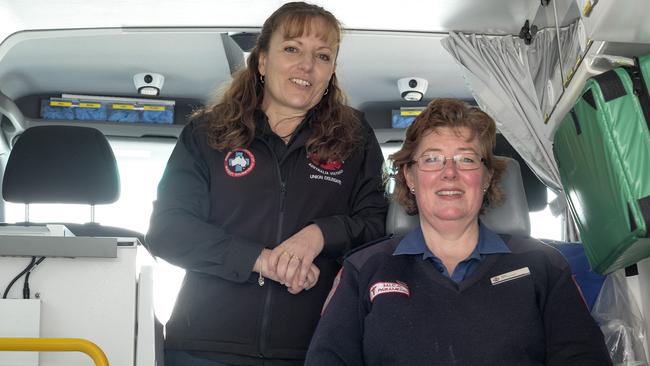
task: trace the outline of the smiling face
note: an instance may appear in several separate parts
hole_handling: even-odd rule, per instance
[[[278,113],[285,115],[303,115],[320,101],[334,72],[337,47],[325,21],[320,18],[313,18],[306,26],[301,35],[294,37],[286,37],[287,32],[281,27],[273,33],[269,44],[268,51],[259,53],[259,72],[264,78],[264,97],[262,107],[267,115]]]
[[[435,228],[454,223],[466,224],[477,219],[483,199],[484,190],[488,187],[490,180],[490,173],[484,165],[475,170],[459,170],[452,160],[447,160],[442,170],[438,171],[421,171],[416,163],[407,168],[405,176],[408,187],[415,189],[415,196],[422,223],[427,224]],[[447,127],[441,127],[426,134],[421,140],[413,156],[414,160],[426,152],[443,155],[448,158],[461,153],[472,153],[482,156],[483,150],[476,138],[468,139],[471,134],[470,130],[465,127],[454,129]]]

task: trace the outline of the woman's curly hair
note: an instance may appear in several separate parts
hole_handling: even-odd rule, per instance
[[[484,197],[481,214],[486,207],[500,204],[504,198],[498,184],[506,167],[506,163],[502,160],[494,158],[493,152],[496,142],[496,125],[493,119],[479,108],[460,100],[442,98],[431,101],[424,111],[416,117],[413,123],[407,130],[404,142],[400,150],[390,156],[393,164],[397,169],[395,190],[392,195],[392,199],[401,204],[409,214],[413,215],[418,213],[417,203],[414,195],[410,192],[406,182],[405,172],[413,163],[415,153],[423,137],[439,128],[448,127],[457,130],[464,127],[471,131],[470,140],[475,138],[478,140],[484,162],[491,175],[490,185]]]
[[[231,150],[249,146],[255,135],[255,111],[261,107],[264,95],[264,90],[258,70],[260,53],[268,52],[271,38],[274,32],[279,31],[287,38],[299,37],[310,31],[313,19],[322,19],[326,26],[316,35],[328,41],[332,40],[337,51],[341,41],[341,26],[338,20],[329,12],[319,6],[300,2],[286,3],[273,13],[265,22],[256,43],[248,58],[247,66],[233,74],[233,79],[216,103],[207,106],[195,112],[191,118],[207,121],[208,140],[211,147],[218,150]],[[345,97],[334,74],[329,81],[327,92],[315,108],[314,117],[311,121],[313,132],[306,144],[308,152],[315,152],[323,162],[329,159],[345,159],[359,146],[363,136],[361,129],[361,121],[351,108],[347,107]]]

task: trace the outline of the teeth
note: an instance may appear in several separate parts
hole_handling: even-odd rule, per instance
[[[436,194],[442,196],[446,196],[461,195],[462,193],[462,191],[448,190],[444,190],[446,191],[440,191],[436,192]]]
[[[292,82],[302,86],[311,86],[311,83],[305,80],[296,78],[289,79],[292,81]]]

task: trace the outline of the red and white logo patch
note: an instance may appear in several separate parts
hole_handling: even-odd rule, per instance
[[[336,157],[328,159],[325,161],[321,161],[321,160],[316,152],[307,154],[308,166],[314,171],[309,173],[309,179],[331,182],[342,186],[342,175],[344,172],[343,166],[344,162]]]
[[[255,158],[253,154],[247,149],[239,149],[241,150],[230,151],[226,156],[224,160],[224,167],[225,171],[229,176],[234,177],[240,177],[244,176],[248,174],[252,171],[255,166]]]
[[[410,298],[410,291],[407,284],[399,281],[394,282],[379,282],[372,285],[369,292],[370,297],[370,301],[373,302],[375,297],[379,295],[390,293],[395,293],[404,295]]]
[[[307,155],[312,164],[318,167],[327,171],[336,171],[341,169],[343,165],[343,161],[335,157],[331,158],[326,161],[322,162],[317,152],[312,152]]]

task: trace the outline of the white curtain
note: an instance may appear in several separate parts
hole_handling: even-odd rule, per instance
[[[559,56],[556,33],[555,29],[544,29],[535,34],[534,40],[532,44],[527,46],[527,55],[530,73],[535,87],[535,91],[538,97],[540,108],[544,119],[551,113],[554,106],[563,91],[562,78],[558,64]]]
[[[567,78],[567,75],[574,72],[578,61],[581,57],[585,50],[586,45],[581,45],[580,43],[578,31],[580,20],[579,19],[565,27],[560,29],[560,45],[562,52],[562,66],[565,79]],[[586,40],[582,41],[586,43]]]
[[[545,119],[552,113],[553,109],[563,92],[563,81],[573,72],[579,58],[582,54],[576,31],[577,21],[560,29],[560,36],[559,41],[561,49],[561,56],[558,50],[558,39],[556,30],[552,28],[543,29],[536,33],[532,44],[527,46],[527,53],[530,72],[535,86],[535,90],[538,97],[542,113]]]
[[[529,65],[529,47],[525,45],[521,39],[510,36],[481,36],[450,32],[449,36],[442,41],[444,46],[460,65],[464,76],[479,106],[495,120],[500,131],[546,185],[556,190],[561,188],[559,174],[552,154],[552,129],[544,123],[544,111],[541,102],[546,94],[542,91],[542,100],[538,96],[534,78],[548,78],[553,62],[551,57],[536,62],[534,76]],[[556,52],[557,46],[551,41],[538,42],[536,53],[541,55],[545,52]],[[546,108],[554,103],[545,100]]]

